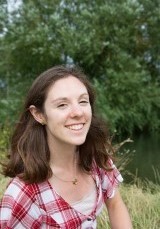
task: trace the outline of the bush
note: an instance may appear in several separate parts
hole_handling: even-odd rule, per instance
[[[12,129],[7,126],[4,127],[1,127],[0,130],[0,159],[4,159],[6,156],[8,149],[9,145],[9,141],[11,130]]]

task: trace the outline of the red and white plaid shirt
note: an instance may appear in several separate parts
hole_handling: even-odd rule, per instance
[[[99,215],[107,198],[112,198],[114,195],[114,191],[119,182],[123,180],[119,172],[116,167],[112,163],[113,171],[109,171],[107,172],[95,165],[93,167],[93,177],[95,181],[97,190],[97,200],[93,210],[90,215],[85,215],[77,211],[73,208],[61,197],[55,192],[48,181],[43,182],[38,184],[27,184],[25,183],[17,177],[12,179],[0,203],[0,229],[40,229],[38,228],[46,229],[54,228],[71,229],[90,229],[96,228],[96,216]]]

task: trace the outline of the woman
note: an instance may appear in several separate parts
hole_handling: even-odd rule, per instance
[[[4,175],[12,178],[2,199],[0,207],[0,228],[31,228],[35,229],[40,228],[96,228],[96,218],[100,213],[105,202],[108,210],[111,227],[115,229],[127,229],[131,228],[131,224],[128,212],[121,198],[117,187],[122,178],[109,156],[110,147],[107,143],[107,132],[104,125],[95,117],[94,106],[95,98],[93,89],[86,77],[80,70],[73,68],[58,66],[50,69],[40,75],[34,82],[27,96],[23,113],[13,135],[11,145],[10,158],[8,163],[4,168]]]

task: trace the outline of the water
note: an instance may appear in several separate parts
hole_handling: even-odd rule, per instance
[[[125,148],[130,150],[131,158],[132,158],[131,162],[127,165],[127,170],[137,177],[142,179],[141,180],[147,179],[150,180],[155,183],[159,183],[160,185],[160,135],[157,135],[147,136],[143,134],[138,137],[132,138],[135,141],[132,143],[126,144]],[[126,179],[129,183],[133,177],[131,178],[130,176],[126,176]]]

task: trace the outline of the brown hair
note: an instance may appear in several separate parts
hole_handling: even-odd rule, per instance
[[[79,148],[80,161],[79,162],[81,167],[86,171],[91,171],[92,163],[94,159],[98,166],[102,168],[107,168],[108,153],[109,145],[107,142],[108,138],[108,132],[105,124],[100,120],[96,116],[94,110],[95,94],[94,90],[92,86],[89,82],[85,75],[79,68],[73,67],[56,66],[46,71],[36,78],[27,95],[23,113],[22,113],[19,121],[13,134],[11,142],[11,146],[8,163],[4,166],[3,173],[6,176],[13,177],[17,176],[21,177],[25,181],[31,183],[44,181],[52,175],[52,172],[49,165],[50,157],[50,153],[47,141],[47,136],[45,126],[42,125],[34,119],[29,110],[30,105],[34,105],[39,111],[44,112],[43,108],[47,93],[50,87],[59,79],[67,77],[71,75],[77,78],[84,84],[87,89],[92,110],[92,118],[91,125],[84,144],[82,144]]]

